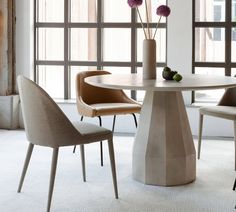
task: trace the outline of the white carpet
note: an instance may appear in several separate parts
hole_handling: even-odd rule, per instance
[[[56,179],[51,211],[64,212],[151,212],[219,212],[236,211],[234,207],[236,203],[236,192],[232,191],[233,182],[235,177],[234,166],[234,148],[233,141],[214,140],[204,140],[202,146],[202,159],[197,162],[197,180],[193,183],[185,186],[169,187],[147,186],[133,180],[131,176],[131,161],[133,137],[114,136],[117,168],[119,195],[119,201],[114,198],[112,181],[108,156],[107,147],[105,148],[104,157],[104,168],[100,167],[99,144],[91,144],[86,146],[86,151],[87,183],[82,182],[81,167],[79,152],[72,154],[72,148],[62,148],[59,153],[58,170]],[[16,192],[28,144],[26,140],[24,131],[6,131],[0,130],[0,212],[41,212],[46,211],[46,207],[50,168],[51,155],[52,151],[48,148],[36,147],[34,151],[21,194]]]

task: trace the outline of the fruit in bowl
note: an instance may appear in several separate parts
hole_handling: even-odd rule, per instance
[[[162,74],[162,77],[166,80],[174,80],[178,82],[182,80],[182,76],[180,74],[179,75],[177,71],[172,71],[171,68],[167,67],[164,67]]]

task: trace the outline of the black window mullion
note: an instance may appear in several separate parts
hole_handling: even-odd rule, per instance
[[[226,18],[225,38],[225,65],[226,63],[225,71],[225,75],[227,76],[231,76],[231,34],[232,36],[231,27],[231,9],[232,1],[228,1],[230,0],[226,1],[226,6],[225,10]]]
[[[70,97],[69,80],[68,60],[69,51],[68,49],[69,43],[68,44],[69,35],[68,37],[69,33],[68,23],[69,17],[68,18],[69,10],[69,4],[68,0],[64,0],[64,99],[69,99]]]
[[[98,26],[97,31],[97,69],[100,70],[102,69],[102,64],[101,64],[103,60],[102,53],[102,45],[103,47],[102,38],[102,30],[101,25],[103,18],[102,19],[103,15],[103,0],[97,0],[97,28]]]

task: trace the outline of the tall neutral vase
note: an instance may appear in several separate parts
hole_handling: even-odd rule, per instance
[[[153,39],[145,39],[143,42],[143,79],[156,79],[156,41]]]

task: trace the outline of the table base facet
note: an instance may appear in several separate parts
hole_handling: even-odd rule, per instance
[[[183,99],[181,92],[173,92],[147,91],[143,104],[138,127],[133,148],[133,165],[132,163],[133,178],[146,184],[165,186],[181,185],[189,183],[195,180],[196,176],[196,154],[191,131]]]

